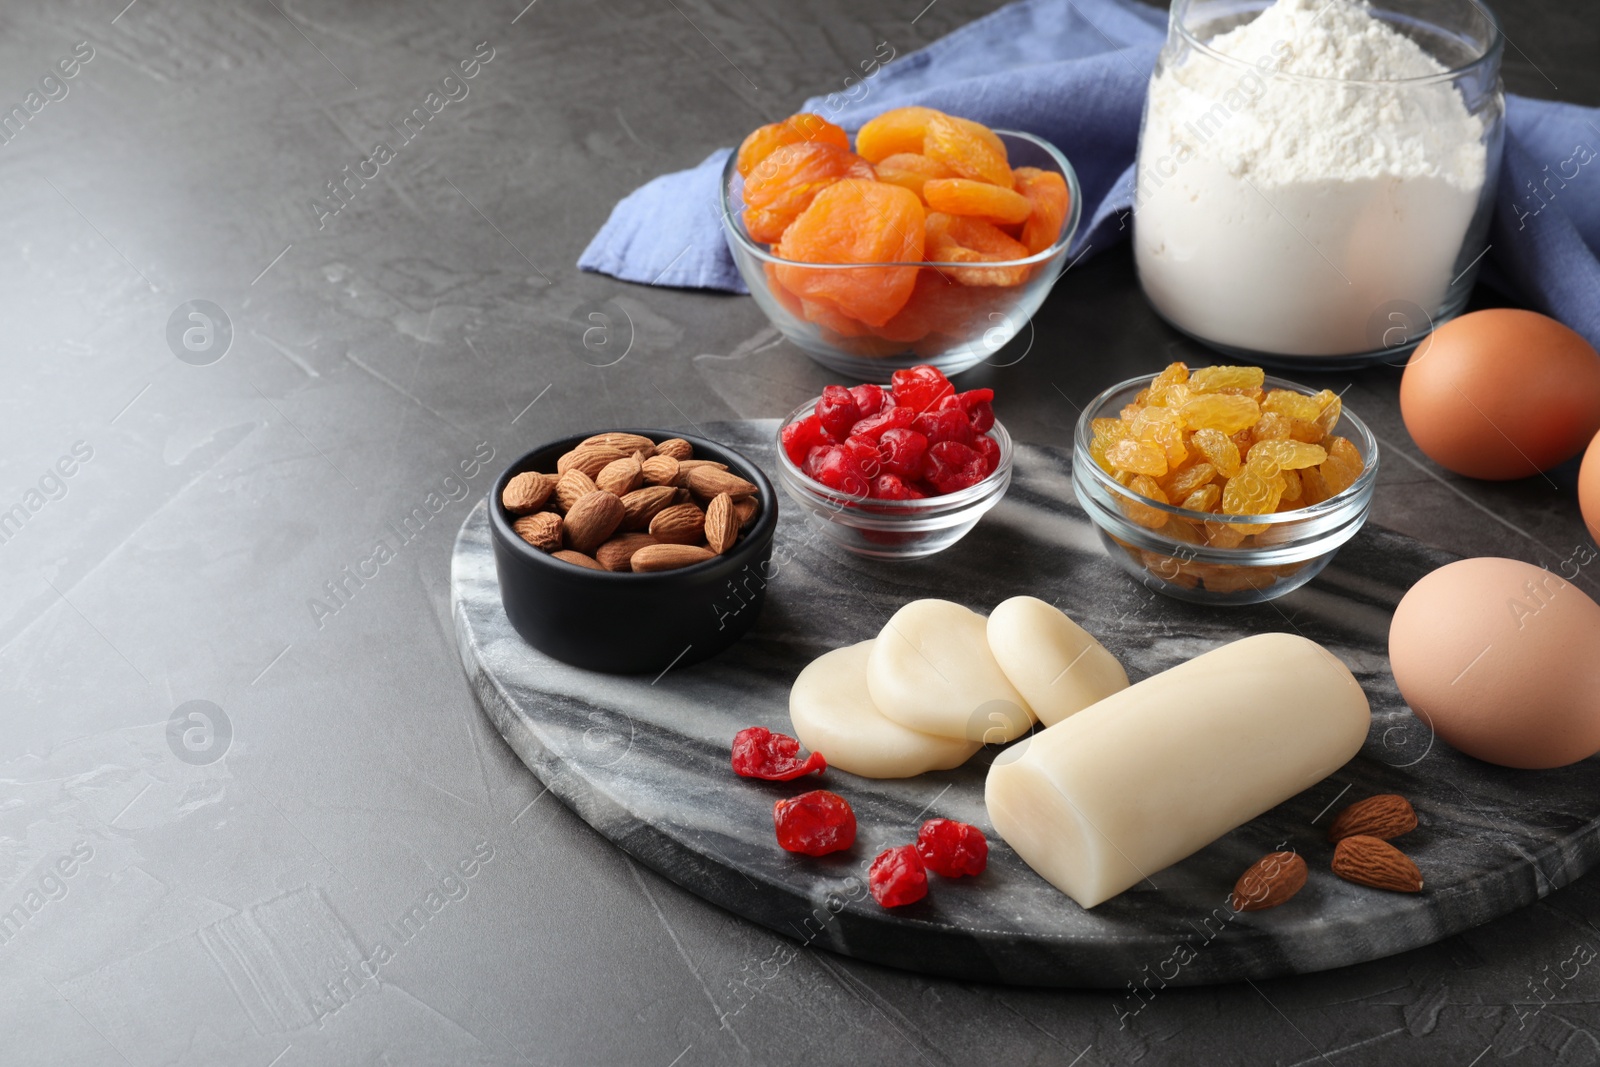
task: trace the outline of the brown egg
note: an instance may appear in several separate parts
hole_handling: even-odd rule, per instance
[[[1581,465],[1578,482],[1578,494],[1581,513],[1591,537],[1600,543],[1600,433],[1588,445]]]
[[[1414,585],[1396,608],[1389,634],[1391,668],[1400,692],[1415,714],[1444,742],[1475,758],[1514,768],[1552,768],[1574,763],[1600,751],[1600,606],[1559,574],[1520,561],[1489,557],[1461,560],[1433,571]],[[1570,578],[1596,559],[1596,551],[1583,549],[1559,568]]]
[[[1501,480],[1531,476],[1577,454],[1600,430],[1600,354],[1580,335],[1555,320],[1530,311],[1493,308],[1464,315],[1441,326],[1412,354],[1401,381],[1400,400],[1406,428],[1422,451],[1445,468],[1470,477]]]

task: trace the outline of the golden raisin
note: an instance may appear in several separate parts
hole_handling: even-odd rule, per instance
[[[1194,491],[1184,498],[1181,506],[1187,509],[1198,511],[1211,512],[1215,511],[1220,503],[1222,491],[1216,484],[1207,484]]]
[[[1213,429],[1196,430],[1191,439],[1196,449],[1201,452],[1223,477],[1228,478],[1236,476],[1240,471],[1242,463],[1238,447],[1230,437],[1219,430]]]
[[[1260,417],[1260,409],[1254,401],[1242,396],[1204,394],[1187,401],[1182,406],[1181,411],[1187,425],[1193,429],[1213,429],[1225,434],[1231,434],[1255,424]]]
[[[1115,469],[1153,477],[1164,475],[1169,468],[1165,452],[1158,446],[1143,440],[1134,438],[1124,438],[1113,443],[1106,448],[1105,459]]]
[[[1242,366],[1213,366],[1199,369],[1190,374],[1189,382],[1193,391],[1198,393],[1217,392],[1225,388],[1242,389],[1258,389],[1264,382],[1265,374],[1261,368]]]
[[[1124,513],[1131,521],[1151,529],[1159,529],[1165,526],[1170,516],[1167,513],[1131,498],[1119,498],[1119,504]],[[1133,492],[1162,504],[1168,504],[1167,496],[1152,478],[1140,474],[1132,480],[1128,487]]]

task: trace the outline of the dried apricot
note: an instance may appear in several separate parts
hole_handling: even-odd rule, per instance
[[[975,217],[999,225],[1011,225],[1023,222],[1029,217],[1033,207],[1028,198],[1017,192],[996,185],[964,178],[929,179],[922,188],[923,198],[931,210],[957,216]]]
[[[745,227],[753,240],[771,243],[779,240],[788,226],[808,207],[819,191],[844,177],[868,179],[874,177],[870,164],[837,145],[821,142],[804,142],[777,146],[744,183]]]
[[[911,265],[923,259],[925,211],[916,195],[897,185],[846,177],[824,188],[786,231],[775,252],[783,258],[804,263],[891,263],[903,265],[840,270],[816,270],[793,264],[779,264],[777,274],[784,287],[802,298],[827,304],[869,326],[881,327],[908,303],[920,269]]]
[[[923,197],[925,183],[931,179],[940,179],[952,177],[948,168],[918,153],[895,153],[875,163],[874,167],[878,180],[902,186]]]
[[[870,162],[876,163],[896,154],[920,154],[923,149],[927,124],[933,116],[943,114],[931,108],[913,106],[891,109],[866,122],[856,134],[857,152]]]
[[[810,300],[802,300],[802,315],[807,320],[842,337],[853,338],[864,336],[872,332],[867,326],[839,311],[829,304]]]
[[[947,264],[993,263],[1027,258],[1026,248],[990,223],[979,219],[931,211],[926,217],[926,249],[931,263]],[[1014,286],[1026,279],[1028,266],[982,268],[942,265],[940,269],[962,284],[972,286]]]
[[[841,149],[849,150],[849,139],[845,130],[814,113],[799,113],[779,122],[762,126],[747,136],[738,150],[736,168],[740,175],[748,177],[754,168],[780,146],[811,141],[832,144]]]
[[[1020,167],[1013,170],[1013,188],[1030,201],[1030,213],[1022,229],[1021,240],[1032,255],[1050,248],[1059,238],[1069,210],[1069,192],[1064,178],[1058,173],[1030,167]]]
[[[924,155],[945,165],[958,176],[1002,186],[1008,189],[1012,188],[1013,177],[1003,142],[992,131],[978,123],[936,112],[927,118],[922,149]]]

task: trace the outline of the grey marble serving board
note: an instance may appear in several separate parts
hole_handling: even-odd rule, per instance
[[[1412,582],[1454,557],[1371,525],[1311,584],[1273,603],[1246,608],[1207,608],[1161,597],[1131,580],[1108,559],[1071,489],[1069,451],[1019,445],[1010,493],[961,543],[925,561],[889,563],[851,557],[809,529],[796,507],[782,511],[765,611],[747,639],[716,658],[654,678],[599,675],[560,664],[524,644],[501,609],[483,501],[468,516],[453,551],[453,609],[462,660],[484,710],[530,770],[590,825],[636,858],[700,896],[805,944],[907,969],[967,979],[1021,984],[1125,988],[1129,1013],[1163,985],[1201,984],[1329,969],[1413,949],[1524,906],[1584,873],[1600,855],[1600,766],[1594,760],[1556,771],[1518,773],[1470,760],[1437,741],[1405,708],[1387,667],[1387,630],[1393,607]],[[1296,631],[1323,644],[1355,671],[1373,706],[1373,726],[1363,751],[1335,775],[1090,912],[1042,880],[991,832],[983,803],[983,776],[998,749],[985,749],[961,768],[901,781],[873,781],[835,770],[791,784],[737,779],[729,768],[729,741],[745,725],[788,732],[787,692],[799,669],[826,650],[873,636],[899,605],[935,595],[981,610],[1024,592],[1054,602],[1117,654],[1134,682],[1238,637],[1261,631]],[[1386,791],[1411,798],[1423,825],[1399,842],[1423,870],[1427,887],[1418,895],[1391,894],[1346,883],[1331,874],[1324,831],[1339,806]],[[879,907],[865,891],[866,867],[881,849],[913,840],[920,822],[935,815],[968,821],[991,833],[990,867],[978,879],[932,880],[926,900],[892,912]],[[844,794],[856,810],[860,832],[852,850],[816,860],[785,853],[775,843],[770,812],[775,799],[819,786]],[[1310,882],[1289,904],[1260,913],[1232,914],[1226,900],[1238,873],[1266,852],[1289,846],[1307,858]],[[707,431],[772,470],[775,421],[715,425]]]

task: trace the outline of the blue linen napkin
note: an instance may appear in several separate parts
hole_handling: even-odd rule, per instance
[[[1018,0],[912,54],[894,58],[852,89],[853,101],[836,94],[807,100],[796,111],[814,111],[851,130],[890,107],[926,105],[1000,127],[1024,130],[1053,142],[1073,162],[1082,188],[1085,221],[1073,242],[1072,257],[1095,254],[1125,239],[1134,190],[1133,162],[1148,77],[1165,35],[1166,13],[1131,0]],[[1509,295],[1558,319],[1600,345],[1600,109],[1508,96],[1506,146],[1483,278]],[[623,199],[577,261],[580,268],[646,284],[746,292],[724,241],[717,184],[729,150],[720,148],[695,168],[656,178]]]

